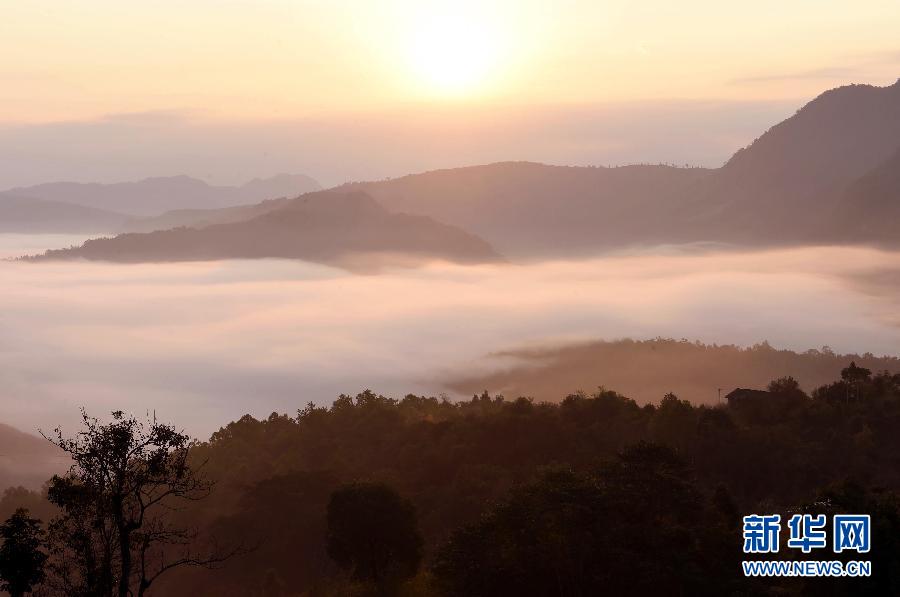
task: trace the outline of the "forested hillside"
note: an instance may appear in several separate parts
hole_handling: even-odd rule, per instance
[[[899,546],[900,518],[895,492],[900,490],[900,375],[874,373],[853,363],[843,369],[841,379],[806,394],[792,377],[774,380],[765,392],[735,393],[723,407],[697,407],[671,394],[645,407],[611,390],[569,395],[558,405],[482,394],[462,403],[411,395],[397,401],[371,392],[339,397],[330,408],[306,406],[293,415],[274,413],[265,420],[242,417],[191,449],[190,462],[214,483],[208,496],[173,512],[172,524],[197,525],[199,536],[233,548],[233,556],[210,570],[186,567],[160,580],[153,594],[308,595],[382,594],[409,595],[576,595],[613,587],[617,594],[644,594],[674,587],[675,593],[720,595],[732,593],[807,594],[815,586],[801,581],[775,583],[749,582],[739,576],[740,515],[758,511],[865,511],[876,519],[872,578],[832,582],[833,594],[890,594],[900,589]],[[336,496],[342,496],[351,521],[371,526],[369,513],[385,507],[389,520],[373,531],[405,548],[386,558],[383,576],[365,571],[365,555],[341,552],[336,546]],[[16,504],[27,505],[43,518],[54,515],[34,493],[9,491],[0,506],[6,516]]]
[[[805,391],[810,392],[838,377],[848,362],[852,361],[873,371],[900,373],[900,358],[867,354],[837,354],[829,346],[800,352],[776,348],[765,342],[749,347],[692,342],[685,339],[657,338],[645,340],[596,341],[559,346],[529,347],[502,351],[491,355],[499,364],[487,373],[471,372],[448,375],[445,383],[451,391],[467,393],[480,392],[485,389],[510,396],[528,396],[540,401],[559,401],[561,391],[591,391],[601,385],[613,388],[642,404],[658,402],[660,396],[672,392],[696,405],[715,405],[734,387],[764,387],[770,380],[785,376],[795,377]]]

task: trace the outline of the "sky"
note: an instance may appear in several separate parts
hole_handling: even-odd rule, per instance
[[[853,82],[888,85],[900,77],[900,3],[895,1],[761,0],[751,4],[714,1],[450,1],[161,0],[151,2],[32,0],[6,4],[0,26],[0,119],[0,187],[62,179],[110,181],[182,173],[228,183],[285,170],[307,173],[331,185],[353,178],[393,176],[424,168],[461,165],[466,160],[525,159],[563,163],[666,161],[718,166],[729,154],[826,89]],[[661,122],[673,113],[685,114],[682,128],[671,120],[636,136],[620,123]],[[580,131],[577,139],[556,139],[560,131]],[[372,158],[373,148],[389,146],[388,154]],[[677,150],[689,137],[696,150]]]

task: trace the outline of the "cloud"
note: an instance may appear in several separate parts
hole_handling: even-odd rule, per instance
[[[865,64],[882,65],[897,65],[900,61],[900,49],[895,49],[893,50],[889,50],[874,52],[863,53],[855,56],[856,59]]]
[[[895,353],[900,343],[896,299],[870,294],[846,277],[900,268],[900,254],[866,249],[813,248],[764,252],[682,253],[676,251],[627,254],[587,260],[470,267],[439,265],[363,277],[300,262],[270,260],[158,265],[110,265],[90,263],[35,264],[0,262],[0,397],[4,405],[3,421],[26,430],[73,423],[82,404],[98,414],[118,407],[140,413],[152,408],[201,437],[247,412],[257,416],[294,411],[309,401],[327,405],[340,393],[371,388],[397,397],[409,392],[435,394],[445,389],[440,381],[505,365],[484,355],[519,346],[629,337],[648,338],[659,336],[748,345],[767,340],[780,347],[799,349],[829,345],[842,352]]]
[[[863,72],[861,68],[857,67],[827,67],[789,73],[762,75],[743,77],[730,80],[729,84],[740,85],[783,81],[806,80],[829,80],[838,79],[845,82],[850,82],[862,76]]]
[[[112,114],[108,114],[99,119],[99,122],[111,123],[123,125],[148,126],[175,125],[184,125],[199,115],[198,111],[176,110],[157,110],[152,111]]]
[[[875,72],[883,73],[886,67],[893,74],[893,67],[900,66],[900,50],[889,50],[845,56],[845,65],[836,65],[785,73],[774,73],[743,77],[731,79],[728,83],[734,85],[748,85],[774,82],[791,81],[837,81],[842,84],[857,83],[872,79]]]

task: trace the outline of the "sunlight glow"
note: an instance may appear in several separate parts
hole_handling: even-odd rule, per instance
[[[421,17],[414,27],[409,50],[411,65],[417,79],[428,87],[431,92],[443,95],[458,95],[472,93],[485,85],[500,65],[503,47],[501,32],[485,19],[476,14],[431,14]]]

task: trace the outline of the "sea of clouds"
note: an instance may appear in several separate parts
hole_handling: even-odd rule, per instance
[[[97,415],[115,409],[157,413],[201,438],[244,413],[263,417],[274,411],[292,413],[310,401],[326,405],[340,393],[355,393],[367,388],[397,397],[409,392],[436,395],[446,390],[443,380],[508,364],[488,353],[510,348],[596,339],[669,337],[748,345],[767,340],[775,346],[801,350],[828,345],[838,351],[900,355],[899,253],[860,248],[805,248],[758,252],[666,249],[580,260],[470,267],[441,264],[362,275],[308,263],[274,260],[132,265],[0,261],[0,398],[4,422],[25,430],[75,424],[81,405]],[[0,244],[9,253],[58,239],[5,238]],[[574,388],[560,388],[561,397]]]

